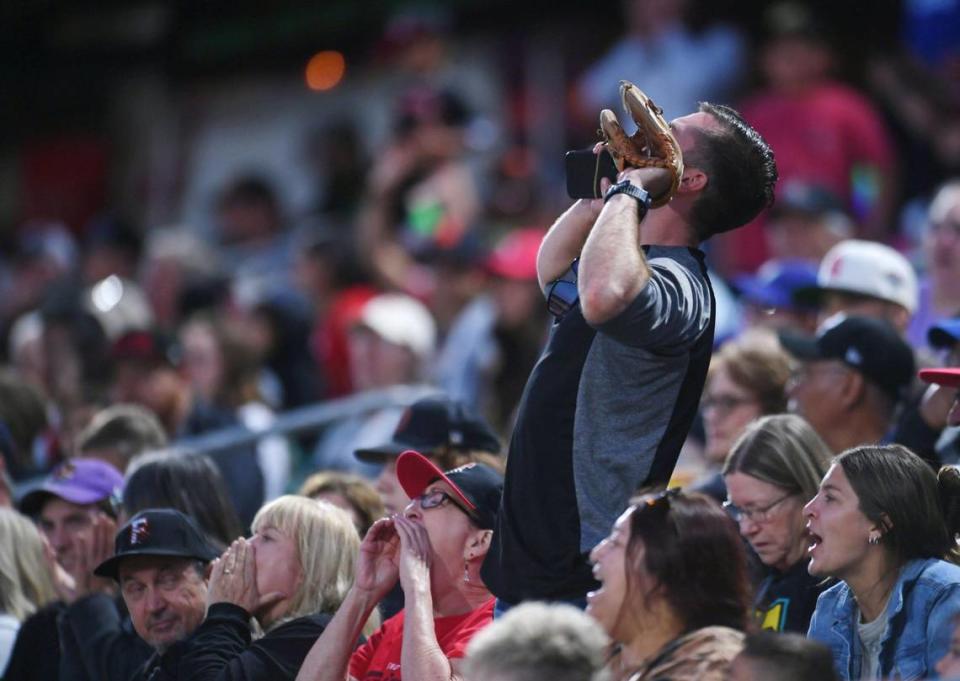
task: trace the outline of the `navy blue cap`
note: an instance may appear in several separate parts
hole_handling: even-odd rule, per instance
[[[911,383],[915,374],[915,362],[912,349],[887,322],[865,317],[835,315],[835,323],[826,322],[816,336],[806,336],[787,331],[779,333],[780,343],[791,355],[803,361],[832,360],[841,361],[862,374],[867,379],[895,399],[902,397],[903,392]]]
[[[355,451],[355,456],[362,461],[378,462],[390,457],[396,457],[408,450],[415,450],[430,455],[440,448],[449,448],[462,451],[477,450],[499,454],[500,446],[498,438],[488,424],[481,418],[469,412],[463,403],[445,396],[435,396],[418,400],[405,410],[390,441],[377,446],[363,448]]]
[[[205,562],[210,562],[220,554],[211,546],[204,534],[190,517],[174,509],[147,509],[137,514],[119,530],[115,538],[115,555],[105,561],[95,568],[94,573],[99,576],[117,579],[119,563],[126,557],[144,555],[192,558]]]
[[[745,301],[759,306],[791,309],[806,307],[795,302],[794,295],[797,290],[807,287],[815,286],[817,282],[817,265],[808,261],[796,259],[788,260],[771,260],[764,263],[755,275],[742,275],[732,279],[733,286],[738,290]]]
[[[960,317],[945,319],[939,321],[928,330],[928,341],[931,346],[935,348],[950,349],[960,341]]]

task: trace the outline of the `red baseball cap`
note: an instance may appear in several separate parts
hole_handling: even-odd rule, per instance
[[[960,367],[952,368],[928,369],[921,370],[918,375],[920,379],[928,383],[951,387],[960,387]]]
[[[407,496],[412,499],[420,495],[432,483],[440,479],[450,486],[461,503],[473,513],[475,523],[482,529],[493,529],[496,525],[503,485],[503,477],[497,472],[488,466],[478,463],[469,463],[446,472],[442,471],[426,457],[416,451],[410,450],[401,454],[397,461],[396,471],[398,479]]]

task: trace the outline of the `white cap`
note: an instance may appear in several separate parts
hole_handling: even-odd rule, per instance
[[[912,314],[918,306],[918,284],[916,274],[907,259],[893,248],[877,242],[858,240],[847,240],[839,243],[829,250],[820,263],[817,279],[818,288],[823,290],[855,293],[899,304]]]
[[[391,293],[376,296],[364,305],[358,323],[368,328],[388,342],[408,348],[421,360],[425,359],[433,352],[436,340],[436,327],[432,315],[424,305],[412,297],[403,294]]]

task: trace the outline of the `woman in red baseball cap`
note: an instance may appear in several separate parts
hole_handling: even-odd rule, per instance
[[[301,681],[324,681],[328,680],[383,681],[446,679],[458,674],[460,661],[472,636],[493,620],[494,599],[480,577],[480,567],[489,548],[499,506],[503,480],[499,473],[484,464],[470,463],[445,473],[419,453],[407,451],[397,459],[397,477],[411,501],[403,513],[375,522],[362,542],[356,580],[348,596],[307,657],[297,679]],[[405,609],[386,621],[361,647],[351,653],[366,619],[399,578],[405,597]]]

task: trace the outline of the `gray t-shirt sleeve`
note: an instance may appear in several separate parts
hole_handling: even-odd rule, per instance
[[[703,277],[676,259],[656,256],[648,261],[651,272],[650,279],[626,309],[615,317],[597,326],[599,331],[626,345],[646,349],[653,352],[672,354],[686,352],[709,325],[710,307],[708,285]]]

